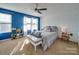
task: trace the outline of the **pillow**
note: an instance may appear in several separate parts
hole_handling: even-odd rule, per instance
[[[47,32],[51,32],[52,30],[51,26],[47,26],[46,31]]]
[[[57,32],[58,30],[57,26],[51,26],[52,30],[52,32]]]
[[[46,28],[46,32],[50,32],[50,26],[47,26]]]
[[[35,31],[34,31],[30,34],[33,35],[34,35]]]
[[[43,37],[41,36],[41,32],[35,31],[37,32],[33,32],[32,35],[38,38],[39,38]]]
[[[52,32],[57,32],[58,30],[57,26],[47,26],[41,31]]]

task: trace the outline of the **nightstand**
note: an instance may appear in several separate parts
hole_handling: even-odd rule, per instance
[[[61,39],[69,41],[69,37],[70,38],[68,33],[64,32],[62,32],[61,35]]]

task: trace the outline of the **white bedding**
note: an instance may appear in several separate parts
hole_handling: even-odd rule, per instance
[[[50,48],[50,45],[54,43],[54,42],[57,38],[58,34],[57,32],[42,32],[42,34],[43,44],[42,44],[44,52],[49,46]]]

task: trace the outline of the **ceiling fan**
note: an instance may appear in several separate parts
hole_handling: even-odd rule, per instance
[[[46,8],[38,8],[38,4],[36,2],[36,6],[35,11],[39,13],[40,14],[42,14],[41,10],[42,11],[44,11],[48,9]]]

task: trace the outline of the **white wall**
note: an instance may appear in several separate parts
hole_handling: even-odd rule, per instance
[[[69,32],[74,33],[72,41],[78,42],[78,34],[79,30],[78,32],[79,26],[78,25],[79,21],[78,23],[79,17],[79,4],[57,4],[53,3],[55,4],[51,3],[53,4],[40,4],[40,7],[47,7],[48,10],[43,12],[41,19],[41,23],[42,21],[41,26],[41,27],[49,25],[51,25],[60,26],[58,27],[63,26],[67,27],[68,31]]]

